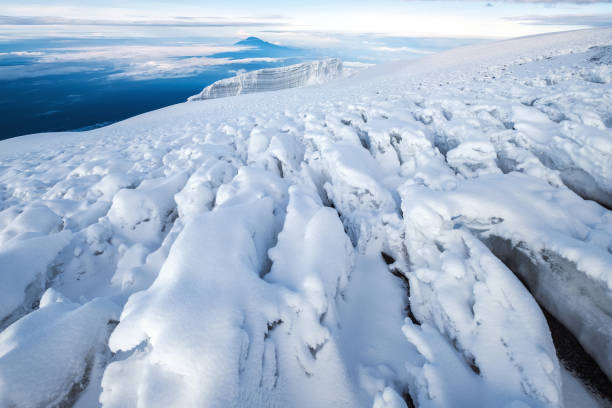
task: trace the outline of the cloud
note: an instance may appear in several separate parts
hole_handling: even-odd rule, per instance
[[[485,6],[490,7],[496,2],[507,3],[521,3],[525,4],[536,3],[544,3],[551,4],[560,3],[583,4],[606,3],[612,3],[612,0],[495,0],[490,2]],[[480,0],[450,0],[453,1],[459,2],[470,1],[482,1]],[[420,0],[403,0],[406,1],[422,1]],[[439,1],[437,0],[428,0],[431,1]],[[439,0],[442,1],[448,1],[446,0]]]
[[[523,24],[530,25],[553,25],[557,26],[561,25],[576,26],[603,27],[612,26],[612,13],[610,14],[586,15],[553,15],[545,16],[537,15],[529,16],[509,17],[505,19]]]
[[[275,42],[282,41],[287,44],[301,44],[306,43],[312,46],[332,46],[341,44],[342,41],[339,37],[342,33],[330,31],[303,30],[291,29],[265,29],[258,32],[275,37]]]
[[[63,75],[84,72],[88,72],[100,70],[100,68],[91,68],[80,66],[57,66],[53,64],[37,64],[35,65],[12,65],[0,66],[0,80],[8,81],[29,78],[36,78],[49,75]]]
[[[121,72],[110,75],[108,79],[120,79],[143,80],[163,78],[177,78],[194,76],[204,71],[212,66],[217,66],[233,64],[248,64],[258,62],[278,62],[284,60],[283,58],[268,58],[270,57],[237,59],[219,58],[196,57],[184,59],[171,59],[152,61],[147,61],[133,62]]]
[[[143,80],[161,78],[174,78],[194,76],[212,67],[233,64],[245,64],[282,61],[284,58],[215,58],[210,55],[226,52],[238,52],[250,49],[250,47],[238,46],[219,46],[204,44],[187,44],[178,46],[128,45],[116,45],[85,47],[55,48],[34,52],[20,52],[0,53],[0,56],[9,55],[28,56],[34,58],[32,62],[27,64],[0,66],[0,80],[11,80],[52,75],[99,71],[103,75],[110,79],[120,79]]]
[[[44,63],[63,62],[119,61],[132,60],[151,60],[171,58],[200,57],[225,52],[238,52],[250,49],[249,47],[239,46],[223,46],[204,44],[187,44],[183,45],[170,46],[162,45],[115,45],[84,47],[56,48],[47,50],[43,55],[39,57],[39,61]]]
[[[33,51],[13,51],[9,52],[0,52],[0,56],[11,56],[30,57],[38,57],[44,55],[44,53],[43,52]]]
[[[162,27],[233,27],[276,26],[284,24],[282,16],[261,16],[257,19],[247,17],[235,19],[229,19],[221,17],[177,17],[165,20],[113,20],[97,19],[69,18],[54,16],[14,16],[0,15],[0,25],[22,25],[26,26],[45,25],[74,25],[97,26],[121,26]]]
[[[397,53],[403,53],[422,54],[424,55],[429,54],[433,54],[435,51],[410,47],[406,47],[402,46],[403,47],[380,46],[370,48],[375,51]]]

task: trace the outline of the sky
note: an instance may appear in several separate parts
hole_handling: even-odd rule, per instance
[[[504,38],[595,26],[612,25],[612,3],[587,0],[553,2],[548,0],[492,1],[427,1],[393,0],[364,1],[360,0],[261,1],[245,0],[218,2],[189,0],[157,1],[82,0],[78,1],[3,0],[0,4],[0,39],[23,38],[30,36],[97,36],[102,37],[115,35],[162,36],[221,36],[238,38],[247,35],[265,36],[272,41],[289,44],[299,42],[325,44],[337,41],[337,35],[364,34],[391,36],[489,38]]]

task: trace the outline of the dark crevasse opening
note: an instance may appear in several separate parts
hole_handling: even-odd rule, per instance
[[[612,404],[612,383],[593,358],[583,347],[573,333],[544,307],[534,296],[547,321],[558,358],[562,365],[581,381],[591,392]],[[496,236],[491,236],[482,240],[496,257],[502,261],[515,275],[533,296],[533,292],[519,271],[527,268],[534,270],[538,268],[537,264],[523,251],[512,244],[509,240]]]
[[[382,259],[388,267],[391,274],[400,279],[402,285],[406,292],[406,304],[404,308],[404,311],[407,317],[411,319],[412,323],[417,325],[421,324],[413,314],[410,305],[410,285],[409,280],[403,272],[398,268],[394,266],[395,262],[395,258],[383,251],[381,254]],[[417,408],[410,393],[410,389],[406,386],[400,395],[409,408]]]
[[[612,384],[595,361],[584,349],[572,333],[550,313],[540,305],[549,326],[558,358],[565,368],[581,380],[583,384],[595,394],[612,404]]]

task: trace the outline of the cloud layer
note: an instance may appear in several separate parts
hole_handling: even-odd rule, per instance
[[[506,18],[509,20],[532,25],[566,25],[577,26],[600,27],[612,26],[612,13],[607,14],[591,15],[555,15],[543,16],[539,15],[535,16],[530,16],[512,17]]]
[[[160,78],[172,78],[194,76],[212,67],[233,64],[269,63],[282,61],[282,58],[215,58],[213,54],[232,52],[241,52],[249,49],[249,47],[228,46],[220,46],[205,44],[189,44],[173,46],[159,45],[114,45],[83,47],[54,48],[33,52],[16,51],[0,53],[0,58],[9,58],[22,57],[21,62],[0,66],[0,80],[10,80],[89,71],[108,71],[108,79],[125,79],[140,80]]]
[[[535,4],[539,3],[550,4],[562,3],[571,4],[584,4],[607,3],[612,3],[612,0],[492,0],[486,5],[489,6],[493,5],[496,3],[517,3],[528,4],[532,3]],[[446,1],[467,2],[478,2],[483,0],[424,0],[427,1]],[[403,0],[407,2],[416,1],[424,1],[422,0]]]
[[[230,19],[218,17],[199,18],[193,17],[177,17],[165,20],[115,20],[95,19],[69,18],[54,16],[16,16],[0,15],[0,25],[78,25],[101,26],[139,26],[164,27],[168,26],[175,27],[232,27],[277,26],[283,23],[282,16],[269,16],[276,18],[256,19],[249,18],[235,19]]]

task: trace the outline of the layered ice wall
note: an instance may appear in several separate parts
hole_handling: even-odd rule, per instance
[[[341,76],[343,72],[343,65],[341,60],[337,58],[302,63],[289,66],[274,68],[268,68],[254,71],[217,81],[203,89],[201,93],[190,97],[189,101],[227,97],[241,94],[271,91],[323,83]]]

